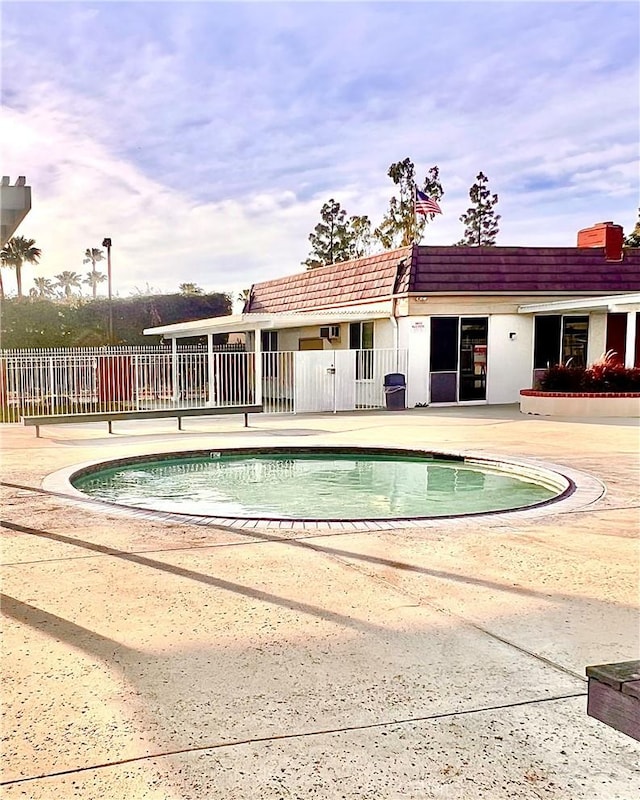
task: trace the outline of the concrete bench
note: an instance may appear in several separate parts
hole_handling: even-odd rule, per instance
[[[640,741],[640,661],[631,661],[618,663],[590,666],[585,669],[588,679],[588,701],[587,714],[633,738]]]
[[[248,428],[248,413],[263,413],[263,405],[244,405],[238,406],[183,408],[172,408],[106,412],[93,412],[36,416],[25,416],[22,421],[25,426],[36,426],[36,436],[40,437],[40,427],[45,425],[64,424],[73,424],[104,421],[108,422],[108,430],[111,435],[113,421],[122,420],[178,418],[178,430],[182,430],[182,417],[213,416],[232,414],[244,414],[244,426]]]

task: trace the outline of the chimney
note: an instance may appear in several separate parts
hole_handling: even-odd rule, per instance
[[[604,248],[606,261],[623,261],[623,228],[619,225],[614,224],[611,220],[605,222],[597,223],[589,228],[583,229],[578,232],[577,243],[577,248]]]

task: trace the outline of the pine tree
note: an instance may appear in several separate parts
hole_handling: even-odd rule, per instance
[[[457,243],[458,245],[487,246],[495,245],[497,235],[499,231],[498,221],[501,219],[501,215],[495,213],[494,207],[498,202],[498,195],[489,193],[488,184],[488,179],[481,170],[476,178],[476,183],[470,187],[469,196],[472,204],[466,212],[460,216],[460,220],[466,226],[463,238]]]
[[[358,259],[369,255],[371,248],[371,221],[367,215],[351,216],[348,223],[349,249],[349,259]]]
[[[390,200],[388,209],[381,224],[374,232],[374,236],[381,244],[384,249],[392,249],[420,242],[423,238],[426,225],[434,218],[435,214],[420,215],[417,219],[414,210],[414,196],[416,185],[414,164],[408,157],[403,160],[391,164],[387,173],[399,190],[399,197],[393,196]],[[444,193],[439,177],[439,167],[431,167],[419,188],[432,199],[439,201]]]
[[[321,209],[321,222],[315,227],[313,232],[308,237],[311,244],[311,252],[309,256],[303,263],[308,269],[312,269],[347,260],[351,257],[350,246],[353,237],[350,232],[345,210],[341,208],[340,203],[331,198]]]
[[[630,248],[640,248],[640,207],[638,210],[639,213],[638,220],[635,225],[634,229],[624,240],[624,246]]]

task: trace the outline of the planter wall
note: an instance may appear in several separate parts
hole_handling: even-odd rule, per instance
[[[522,413],[549,416],[578,417],[640,417],[640,393],[576,393],[546,392],[534,390],[520,390],[520,409]]]

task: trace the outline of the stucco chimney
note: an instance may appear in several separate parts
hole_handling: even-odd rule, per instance
[[[623,258],[623,228],[619,225],[615,224],[611,221],[597,223],[589,228],[583,229],[578,232],[577,241],[578,248],[587,248],[604,247],[605,251],[605,259],[608,261],[621,261]]]

